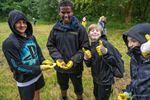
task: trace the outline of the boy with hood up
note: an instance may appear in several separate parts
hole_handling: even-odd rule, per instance
[[[139,24],[132,27],[129,31],[124,33],[123,35],[123,39],[128,49],[128,54],[131,58],[130,63],[130,71],[131,81],[129,85],[127,86],[125,90],[122,91],[125,93],[123,93],[118,96],[118,100],[123,100],[130,99],[132,96],[132,100],[150,100],[150,55],[149,57],[150,51],[150,42],[147,43],[147,40],[150,34],[150,24],[148,23],[142,23],[144,24]],[[149,52],[149,54],[147,55],[145,55],[145,52]]]
[[[83,99],[82,95],[83,91],[82,80],[83,62],[83,59],[84,55],[82,51],[82,47],[87,48],[89,47],[89,43],[87,34],[86,30],[80,23],[74,15],[73,17],[73,4],[68,0],[62,0],[59,5],[59,14],[61,18],[55,25],[51,31],[51,32],[48,39],[47,46],[48,49],[50,54],[56,63],[57,65],[55,68],[57,72],[57,80],[61,90],[61,100],[67,100],[67,90],[69,87],[69,80],[70,78],[72,82],[74,87],[74,91],[77,96],[77,100],[81,100]]]
[[[17,10],[14,10],[9,13],[9,17],[8,22],[10,28],[12,32],[9,36],[3,43],[2,47],[3,51],[11,70],[12,71],[17,84],[21,100],[40,100],[39,91],[45,84],[43,76],[41,72],[41,70],[44,70],[49,69],[55,66],[56,65],[50,65],[53,64],[49,61],[44,59],[40,48],[35,38],[32,34],[32,27],[31,23],[30,23],[22,12]],[[40,65],[43,64],[45,65]]]

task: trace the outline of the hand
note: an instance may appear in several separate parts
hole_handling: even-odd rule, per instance
[[[69,60],[67,64],[65,66],[61,67],[62,69],[67,70],[71,68],[72,68],[73,64],[73,61]]]
[[[57,66],[65,70],[66,70],[70,69],[73,65],[73,61],[69,60],[67,64],[64,62],[64,60],[59,59],[57,60],[56,61]]]
[[[148,41],[142,44],[140,49],[143,56],[143,57],[147,58],[150,57],[150,35],[146,34],[145,37],[147,40]]]
[[[108,49],[103,46],[102,45],[100,49],[103,55],[106,54],[107,54],[108,50]]]
[[[102,42],[103,41],[99,41],[99,44],[96,48],[96,50],[99,56],[101,56],[105,54],[107,54],[108,51],[107,48],[105,48]]]
[[[65,60],[59,59],[56,60],[56,65],[61,68],[64,68],[66,65],[67,64],[63,61]]]
[[[56,63],[52,63],[51,65],[40,65],[40,68],[42,71],[54,68],[56,65]]]
[[[85,60],[88,59],[89,59],[93,56],[92,55],[90,50],[85,50],[85,48],[82,48],[83,53],[84,51],[84,56]]]
[[[71,60],[69,60],[67,64],[67,69],[69,69],[73,67],[73,61]]]
[[[118,100],[127,100],[131,99],[131,95],[133,94],[126,92],[122,93],[118,95]]]
[[[51,65],[53,63],[51,61],[47,59],[48,60],[44,60],[42,63],[42,65]]]
[[[122,93],[118,95],[118,100],[127,100],[127,98],[125,94],[123,93]]]

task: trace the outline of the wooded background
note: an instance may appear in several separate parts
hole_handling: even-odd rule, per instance
[[[91,21],[98,20],[98,18],[102,15],[103,15],[110,19],[109,20],[113,21],[117,21],[121,22],[130,23],[135,22],[133,23],[146,22],[150,22],[150,0],[70,0],[73,2],[74,6],[74,12],[75,14],[81,21],[82,17],[86,15],[88,20]],[[0,0],[0,19],[3,20],[7,19],[8,15],[9,12],[14,9],[22,10],[27,16],[28,18],[32,19],[33,17],[44,21],[54,22],[55,21],[59,18],[58,13],[58,2],[59,4],[60,0]]]

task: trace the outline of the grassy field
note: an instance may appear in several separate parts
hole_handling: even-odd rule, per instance
[[[2,52],[2,43],[8,36],[11,31],[10,31],[8,26],[7,23],[0,23],[0,100],[19,100],[18,90],[17,89],[15,80],[12,78],[12,74],[10,70],[9,69],[8,65]],[[118,28],[117,26],[113,26],[115,27],[114,29],[112,24],[111,28],[108,29],[108,40],[116,47],[117,47],[122,54],[125,62],[125,77],[121,79],[114,79],[116,80],[116,84],[113,86],[114,90],[112,95],[110,99],[112,100],[116,100],[115,99],[117,95],[129,82],[130,81],[129,76],[129,58],[126,54],[127,51],[126,50],[125,44],[123,42],[122,37],[122,33],[128,29],[124,28]],[[45,79],[46,84],[44,88],[41,91],[41,100],[59,100],[60,94],[59,87],[57,83],[55,71],[56,70],[53,69],[43,72]],[[51,59],[48,53],[48,51],[46,47],[46,44],[49,33],[53,25],[38,25],[33,27],[34,31],[34,35],[35,35],[45,57],[45,58],[50,59]],[[94,100],[93,91],[92,93],[93,87],[92,82],[91,73],[89,68],[84,67],[83,77],[84,93],[84,100]],[[73,88],[71,83],[69,88],[68,93],[69,100],[76,100],[76,97],[73,91]]]

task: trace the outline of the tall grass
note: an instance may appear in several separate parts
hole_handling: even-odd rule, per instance
[[[6,23],[0,23],[0,99],[3,100],[18,100],[19,98],[18,91],[16,85],[16,83],[9,68],[5,58],[4,57],[1,46],[2,46],[2,41],[4,41],[11,31]],[[117,26],[116,26],[113,28],[111,28],[111,25],[109,26],[107,37],[108,35],[108,40],[117,48],[118,48],[121,53],[122,53],[124,61],[125,61],[125,71],[126,69],[125,77],[121,79],[114,79],[116,80],[116,84],[113,87],[114,91],[113,94],[110,99],[112,100],[116,100],[115,99],[119,92],[121,92],[121,89],[125,88],[126,84],[128,84],[130,80],[129,79],[129,58],[126,54],[126,48],[123,42],[122,37],[122,33],[127,30],[123,28],[117,28]],[[45,79],[46,84],[44,88],[41,91],[41,100],[59,100],[60,92],[56,77],[55,70],[53,69],[46,71],[43,72]],[[37,24],[36,26],[33,26],[34,32],[34,34],[40,46],[45,57],[45,58],[50,59],[52,59],[51,58],[46,47],[47,39],[48,39],[49,33],[53,25],[54,24],[48,25],[42,25]],[[86,67],[84,67],[83,77],[84,95],[84,99],[87,100],[94,100],[93,91],[93,87],[91,73],[90,69]],[[75,96],[72,84],[70,84],[70,89],[69,87],[68,94],[69,100],[76,100],[76,96]]]

